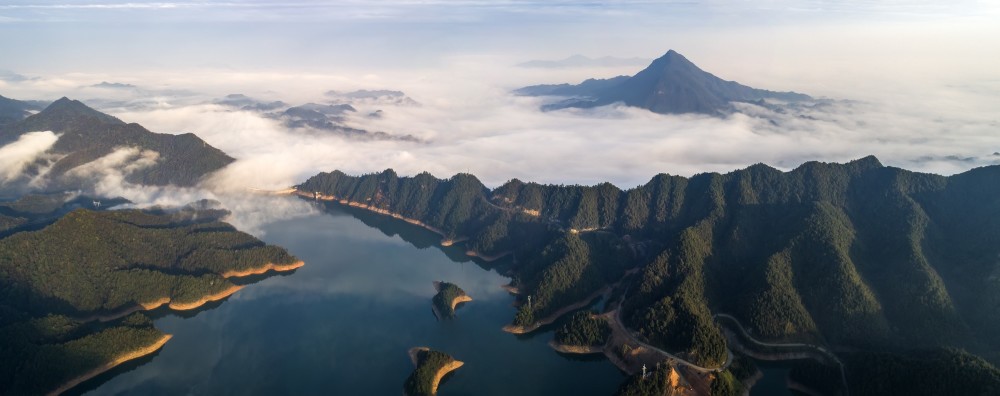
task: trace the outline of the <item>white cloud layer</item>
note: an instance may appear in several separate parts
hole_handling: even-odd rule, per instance
[[[0,186],[20,178],[25,174],[25,170],[33,163],[42,158],[44,153],[54,145],[58,139],[57,135],[50,131],[39,131],[26,133],[22,135],[15,141],[0,147]]]

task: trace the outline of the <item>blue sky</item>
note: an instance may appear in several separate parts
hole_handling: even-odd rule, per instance
[[[832,40],[830,30],[867,28],[932,29],[939,25],[970,25],[970,31],[998,19],[998,6],[976,1],[583,1],[415,1],[397,0],[375,1],[97,1],[70,0],[12,1],[0,3],[0,53],[9,54],[0,63],[0,69],[28,72],[106,71],[121,68],[227,67],[262,69],[321,69],[333,66],[394,67],[434,66],[444,57],[459,54],[509,54],[526,58],[558,58],[574,54],[654,57],[672,47],[689,53],[706,47],[705,54],[716,53],[730,36],[742,49],[779,52],[782,44],[773,32],[783,29],[796,29],[806,36],[816,31],[818,40]],[[906,31],[892,33],[886,38],[907,42]]]
[[[163,1],[0,0],[0,95],[22,99],[54,99],[64,95],[91,103],[140,104],[100,109],[162,133],[193,132],[240,160],[219,177],[239,186],[283,187],[319,171],[340,169],[360,174],[391,167],[406,175],[426,170],[443,177],[462,171],[475,173],[493,186],[511,177],[554,183],[596,183],[609,180],[623,187],[636,186],[658,172],[686,175],[708,171],[724,172],[762,162],[787,170],[809,160],[846,161],[874,153],[887,164],[915,170],[949,174],[1000,162],[1000,135],[1000,2],[962,1],[523,1]],[[675,49],[708,72],[755,87],[840,99],[835,106],[769,116],[782,120],[778,126],[754,117],[665,116],[613,106],[592,112],[538,112],[538,102],[509,95],[511,89],[529,84],[571,82],[637,72],[637,67],[542,70],[514,66],[532,59],[561,59],[573,55],[654,58]],[[384,118],[357,117],[353,127],[417,136],[429,143],[363,142],[307,135],[284,129],[271,118],[219,108],[210,101],[232,92],[297,104],[328,101],[324,91],[356,89],[399,89],[421,103],[420,107],[385,108]],[[132,84],[136,89],[93,88],[102,81]]]

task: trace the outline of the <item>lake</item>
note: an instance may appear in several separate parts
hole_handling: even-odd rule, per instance
[[[398,220],[328,203],[322,214],[276,222],[265,226],[264,242],[285,247],[307,264],[291,274],[268,277],[241,290],[226,301],[191,315],[161,312],[154,316],[157,328],[174,336],[159,353],[124,365],[73,390],[90,395],[136,394],[153,395],[201,394],[398,395],[413,367],[406,353],[410,347],[427,346],[447,353],[467,364],[444,380],[439,395],[612,395],[625,376],[602,356],[584,357],[557,354],[545,344],[552,338],[552,326],[528,336],[516,336],[500,331],[514,317],[513,298],[499,287],[510,280],[469,260],[461,247],[440,248],[438,235]],[[460,307],[455,320],[437,321],[431,310],[434,280],[456,283],[475,300]]]

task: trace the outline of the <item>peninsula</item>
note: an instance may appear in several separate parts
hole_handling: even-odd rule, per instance
[[[290,271],[304,264],[282,248],[269,245],[220,221],[223,211],[183,209],[172,211],[117,210],[113,211],[72,210],[40,230],[19,232],[0,240],[0,281],[7,294],[2,304],[5,314],[0,323],[0,339],[7,358],[0,362],[0,394],[57,394],[124,362],[158,351],[171,337],[157,330],[142,312],[164,307],[174,310],[194,310],[210,302],[225,299],[245,287],[231,282],[232,278],[272,271]]]

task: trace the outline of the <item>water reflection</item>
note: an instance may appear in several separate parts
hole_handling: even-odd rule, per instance
[[[100,395],[119,394],[399,394],[412,366],[405,352],[412,346],[427,346],[444,351],[467,363],[442,386],[441,395],[535,395],[552,394],[611,395],[624,377],[606,359],[563,356],[546,347],[552,332],[519,338],[499,331],[513,316],[512,297],[498,287],[509,280],[464,255],[462,247],[440,248],[438,235],[398,220],[332,205],[322,214],[265,225],[264,241],[286,247],[308,264],[290,275],[270,277],[246,287],[216,308],[185,317],[170,313],[156,319],[156,326],[175,337],[151,361],[98,385],[90,394]],[[456,283],[475,299],[459,309],[455,320],[437,321],[430,309],[435,279]]]

